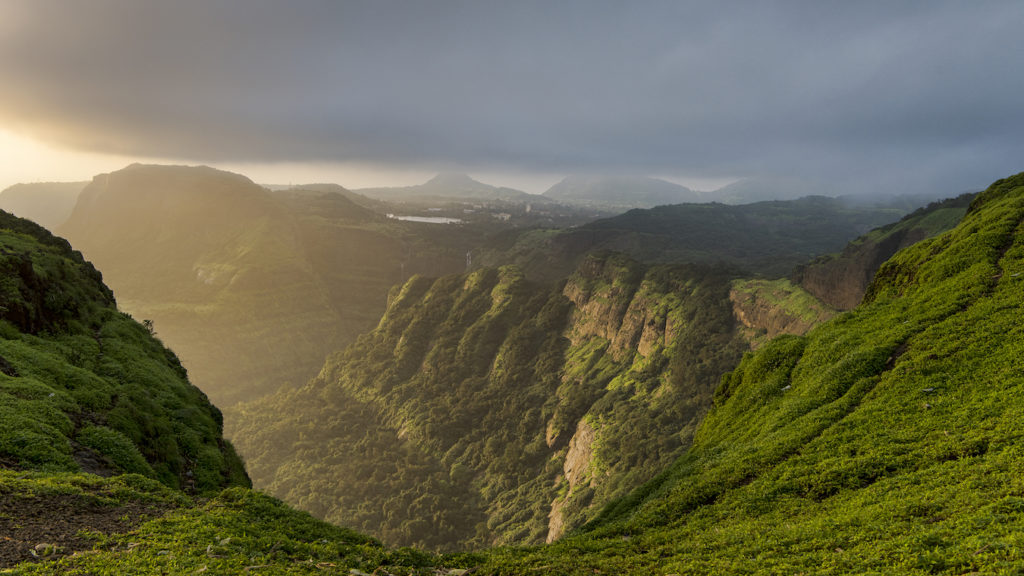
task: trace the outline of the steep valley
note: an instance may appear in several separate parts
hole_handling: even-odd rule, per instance
[[[766,574],[783,573],[887,573],[914,574],[1014,573],[1024,566],[1019,540],[1024,521],[1019,504],[1021,353],[1024,337],[1019,320],[1024,266],[1024,174],[999,181],[975,199],[957,228],[903,250],[881,267],[861,305],[802,336],[783,336],[745,358],[718,386],[711,411],[699,427],[690,450],[654,480],[606,509],[585,529],[548,547],[525,550],[499,550],[489,556],[487,574],[518,574],[541,569],[563,574],[616,573]]]
[[[539,282],[518,265],[479,269],[470,274],[437,279],[415,278],[394,291],[378,328],[332,359],[309,386],[244,404],[229,421],[228,435],[237,440],[256,485],[323,518],[373,534],[390,544],[443,549],[550,542],[592,519],[605,505],[641,484],[685,451],[721,377],[746,352],[781,334],[802,335],[837,312],[788,280],[755,278],[723,264],[650,265],[601,249],[583,256],[574,272],[561,282]],[[774,242],[782,259],[810,250],[811,239],[795,244],[791,239],[821,224],[813,221],[827,212],[841,221],[834,203],[813,198],[809,208],[799,203],[769,203],[768,210],[805,223],[777,238],[770,228],[760,230],[761,254]],[[751,226],[716,232],[724,247],[750,231]],[[704,261],[719,253],[712,242],[701,247]],[[751,221],[770,221],[752,217],[765,207],[745,208]],[[529,260],[536,262],[547,250],[540,247]],[[696,214],[728,207],[696,207]]]
[[[396,545],[459,548],[549,541],[591,518],[603,505],[653,476],[684,450],[720,376],[739,359],[745,347],[731,315],[729,272],[704,266],[646,267],[620,255],[591,255],[569,279],[554,289],[527,280],[517,268],[484,269],[434,280],[416,277],[394,291],[379,327],[332,360],[309,386],[243,405],[229,432],[247,456],[251,475],[270,492],[334,522],[357,527]]]
[[[270,192],[242,176],[206,168],[134,166],[93,179],[62,230],[105,272],[126,310],[145,320],[181,353],[196,383],[226,409],[227,436],[236,440],[256,485],[322,518],[376,535],[388,543],[440,550],[551,541],[592,519],[604,505],[646,481],[685,451],[721,376],[747,351],[782,333],[802,334],[834,313],[794,284],[750,277],[752,272],[776,273],[780,266],[835,245],[871,223],[892,217],[892,209],[855,209],[824,197],[744,206],[686,205],[634,212],[584,227],[614,241],[576,244],[577,231],[539,231],[555,240],[549,245],[518,241],[501,257],[526,266],[479,267],[470,273],[433,279],[439,272],[464,270],[467,247],[489,243],[476,227],[419,225],[387,219],[372,208],[379,204],[337,187],[318,185]],[[644,263],[599,248],[610,245],[663,264]],[[498,253],[473,250],[474,258],[499,258]],[[509,232],[527,240],[538,231]]]
[[[591,254],[557,287],[534,282],[513,265],[432,279],[416,276],[392,290],[379,326],[330,359],[319,377],[303,387],[278,393],[276,420],[259,401],[242,406],[258,420],[244,436],[264,443],[268,460],[248,463],[253,477],[270,472],[296,503],[324,517],[338,511],[399,528],[383,536],[442,549],[456,537],[476,552],[450,555],[384,547],[369,537],[328,525],[246,487],[249,481],[221,432],[219,412],[186,380],[178,359],[144,328],[117,311],[97,272],[63,242],[23,219],[0,218],[4,267],[0,377],[0,527],[13,520],[22,530],[0,543],[0,567],[17,574],[308,573],[435,575],[552,573],[563,574],[879,573],[922,574],[1015,573],[1023,567],[1019,437],[1022,331],[1019,321],[1024,277],[1024,178],[1023,173],[996,183],[972,201],[960,225],[900,251],[880,268],[859,305],[799,335],[781,335],[746,353],[745,328],[768,334],[819,308],[791,283],[737,277],[733,269],[705,265],[651,266],[612,253]],[[99,526],[94,531],[48,532],[18,515],[40,509],[65,510],[71,527]],[[766,324],[756,321],[767,300],[789,311]],[[546,546],[481,548],[496,543],[535,541],[562,536]],[[383,487],[423,486],[385,499]],[[736,306],[749,311],[753,329],[735,320]],[[347,482],[341,501],[321,497]],[[410,510],[413,522],[395,522],[396,510]],[[319,415],[328,432],[309,424],[308,414]],[[94,523],[104,511],[122,520]],[[706,395],[704,408],[685,400]],[[345,459],[365,449],[357,466]],[[290,433],[295,443],[274,443]]]

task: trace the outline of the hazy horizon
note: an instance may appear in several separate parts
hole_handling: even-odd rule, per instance
[[[333,182],[352,188],[416,184],[441,171],[466,172],[487,183],[539,193],[568,174],[648,175],[706,191],[743,178],[779,178],[826,183],[834,193],[870,192],[950,194],[982,187],[1022,168],[1024,111],[1015,97],[1024,87],[1024,45],[1014,26],[1024,19],[1024,4],[1006,1],[966,4],[953,2],[827,3],[801,1],[712,5],[692,2],[590,3],[333,2],[185,1],[171,4],[107,1],[86,4],[14,0],[0,5],[0,66],[6,85],[0,96],[0,147],[7,161],[0,171],[0,188],[21,182],[81,180],[134,163],[204,164],[241,173],[261,183]]]

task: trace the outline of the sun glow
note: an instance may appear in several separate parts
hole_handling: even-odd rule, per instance
[[[94,175],[115,170],[141,159],[111,155],[85,152],[56,148],[27,136],[0,129],[0,186],[0,190],[16,183],[50,181],[78,181],[91,180]]]

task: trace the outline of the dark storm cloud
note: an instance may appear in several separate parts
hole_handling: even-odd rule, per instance
[[[529,171],[575,172],[593,170],[723,176],[770,174],[831,179],[851,185],[942,186],[956,191],[1024,168],[1024,106],[1019,105],[1024,91],[1024,2],[480,2],[292,1],[59,2],[28,0],[0,4],[0,110],[4,124],[86,149],[211,161],[351,161],[439,163]]]

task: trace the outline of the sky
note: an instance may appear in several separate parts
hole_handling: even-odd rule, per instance
[[[135,162],[205,164],[237,171],[263,183],[331,181],[350,187],[419,183],[439,171],[466,171],[487,182],[539,192],[567,174],[650,175],[707,190],[742,178],[802,178],[842,193],[959,192],[984,188],[994,180],[1024,170],[1024,2],[989,0],[951,2],[883,0],[733,1],[587,1],[192,0],[2,0],[0,10],[0,188],[21,181],[79,180]]]

